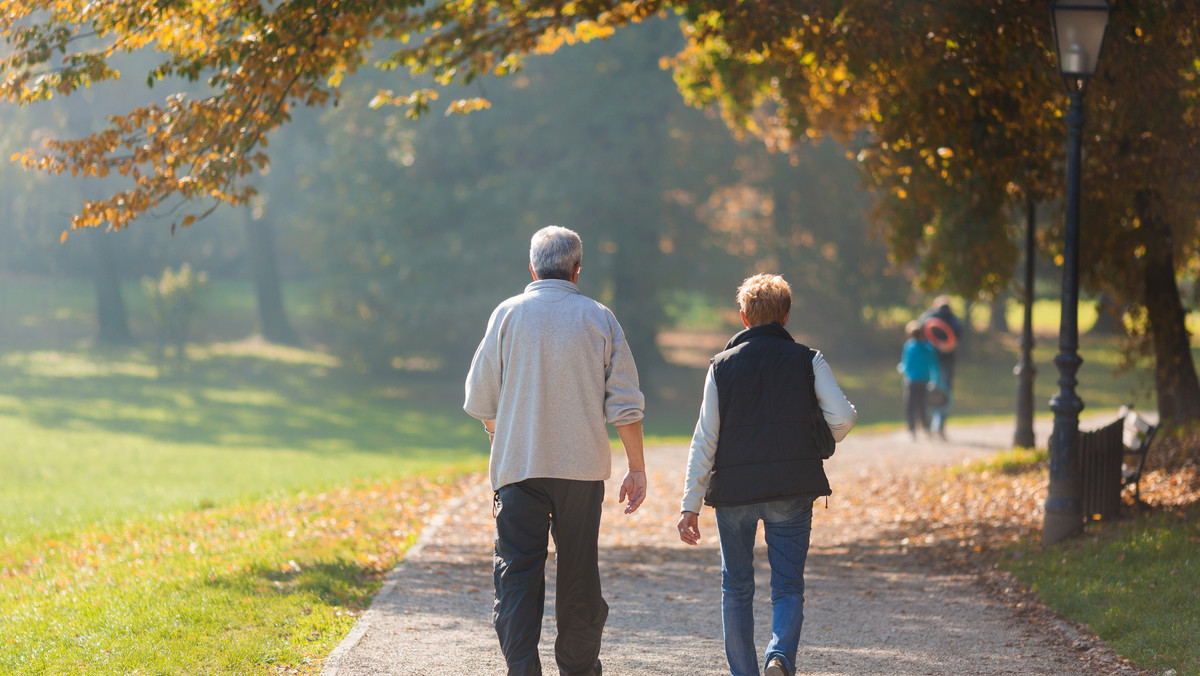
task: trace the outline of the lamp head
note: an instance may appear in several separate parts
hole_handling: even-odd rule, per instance
[[[1059,73],[1069,84],[1073,79],[1080,86],[1096,74],[1112,5],[1106,0],[1053,0],[1050,6]]]

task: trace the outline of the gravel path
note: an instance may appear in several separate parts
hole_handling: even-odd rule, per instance
[[[929,568],[886,537],[886,525],[871,521],[870,510],[848,508],[838,500],[861,484],[864,476],[919,471],[987,456],[1011,444],[1012,425],[952,428],[950,443],[911,442],[905,433],[874,435],[852,433],[826,465],[835,492],[827,507],[820,500],[814,512],[813,539],[806,572],[806,618],[798,659],[799,673],[824,675],[1126,674],[1142,673],[1110,658],[1097,663],[1096,641],[1061,620],[1019,613],[986,591],[973,576]],[[601,658],[609,676],[674,675],[721,676],[728,673],[721,641],[719,553],[712,510],[701,513],[702,545],[690,548],[679,542],[675,529],[686,457],[685,447],[647,448],[650,496],[637,514],[623,515],[616,502],[618,478],[609,482],[601,534],[601,568],[610,611]],[[491,492],[483,477],[458,498],[444,506],[352,631],[327,660],[321,676],[420,675],[504,675],[504,664],[491,623]],[[760,651],[770,627],[768,572],[760,533],[757,621]],[[547,569],[547,608],[541,643],[544,670],[553,674],[553,558]],[[1047,439],[1049,422],[1039,425],[1038,439]],[[614,458],[614,467],[623,467],[623,458]]]

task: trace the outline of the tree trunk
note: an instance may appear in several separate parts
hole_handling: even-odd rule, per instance
[[[255,288],[260,332],[264,339],[273,343],[288,345],[299,345],[298,335],[288,320],[285,310],[278,268],[273,232],[269,223],[262,219],[251,220],[248,225],[248,241],[250,270]]]
[[[1010,329],[1006,314],[1006,305],[1007,293],[999,293],[990,302],[989,332],[1005,334],[1009,332]]]
[[[1172,237],[1169,225],[1149,208],[1147,196],[1139,195],[1138,210],[1149,239],[1143,264],[1143,301],[1147,311],[1155,357],[1155,386],[1160,418],[1169,424],[1200,423],[1200,384],[1190,350],[1190,337],[1185,322],[1185,315],[1176,281]]]
[[[1125,335],[1125,330],[1121,318],[1121,309],[1109,295],[1103,293],[1098,296],[1096,303],[1097,309],[1097,321],[1087,333],[1091,335],[1104,335],[1108,336]]]
[[[1014,447],[1031,448],[1036,447],[1036,435],[1034,429],[1034,386],[1037,369],[1032,358],[1034,343],[1032,328],[1032,308],[1034,297],[1035,268],[1037,255],[1036,250],[1036,204],[1033,198],[1027,196],[1026,206],[1027,218],[1024,242],[1024,258],[1023,281],[1021,292],[1023,317],[1020,345],[1020,357],[1014,372],[1018,383],[1016,405],[1016,426],[1013,443]]]
[[[1145,268],[1146,303],[1155,355],[1155,386],[1160,417],[1175,424],[1200,422],[1200,386],[1190,349],[1190,337],[1185,325],[1185,317],[1176,283],[1171,252],[1167,249],[1154,256],[1166,259],[1161,265],[1151,262]]]
[[[115,252],[110,239],[114,234],[98,231],[89,234],[95,256],[94,283],[96,296],[97,334],[97,341],[104,344],[115,345],[130,345],[133,341],[127,313],[122,294]]]
[[[958,346],[956,349],[959,356],[963,355],[967,340],[974,331],[972,320],[974,301],[967,297],[964,301],[964,307],[963,316],[961,317],[962,327],[961,333],[958,337]]]

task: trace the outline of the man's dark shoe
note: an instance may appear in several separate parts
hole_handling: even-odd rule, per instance
[[[595,676],[602,676],[603,671],[602,668],[602,664],[598,658],[594,667],[594,672]]]
[[[791,676],[788,672],[781,658],[776,657],[776,658],[771,659],[766,668],[764,676]]]

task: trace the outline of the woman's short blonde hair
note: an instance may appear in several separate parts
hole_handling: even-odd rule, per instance
[[[771,323],[784,324],[790,311],[791,301],[790,285],[780,275],[770,274],[760,274],[747,278],[737,289],[737,301],[739,308],[746,316],[747,321],[751,327]]]

